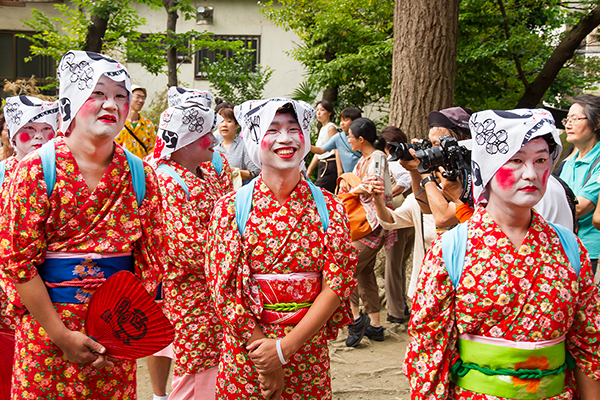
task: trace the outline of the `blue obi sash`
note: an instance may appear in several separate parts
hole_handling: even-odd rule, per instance
[[[87,303],[96,289],[109,277],[122,270],[133,272],[134,268],[134,260],[131,253],[114,254],[106,253],[85,253],[47,252],[45,262],[38,266],[38,272],[47,287],[50,298],[53,303]]]

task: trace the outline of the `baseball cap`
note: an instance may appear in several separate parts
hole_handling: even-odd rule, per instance
[[[462,131],[467,134],[470,132],[469,125],[470,112],[461,107],[454,107],[436,111],[429,112],[428,121],[430,127],[438,126],[450,129],[454,128],[458,128]]]
[[[147,97],[147,90],[139,85],[133,84],[131,86],[131,90],[132,94],[135,90],[140,90],[145,94],[143,95]]]

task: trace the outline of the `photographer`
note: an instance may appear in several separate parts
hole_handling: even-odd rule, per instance
[[[400,160],[401,165],[410,172],[413,191],[424,214],[433,214],[435,222],[437,228],[446,229],[456,225],[459,221],[455,214],[456,203],[447,200],[437,184],[441,178],[441,173],[435,172],[420,173],[418,169],[421,160],[415,156],[415,149],[408,150],[414,159],[408,161]],[[450,136],[460,141],[470,139],[470,134],[468,123],[471,114],[461,107],[455,107],[431,112],[428,117],[430,129],[429,134],[429,140],[433,146],[440,146],[440,137],[445,136]]]

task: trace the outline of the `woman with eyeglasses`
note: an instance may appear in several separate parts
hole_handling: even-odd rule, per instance
[[[597,181],[600,176],[600,97],[584,94],[573,98],[573,103],[569,110],[568,116],[562,121],[567,134],[566,140],[575,146],[576,151],[573,156],[566,160],[560,176],[569,186],[577,197],[576,216],[578,224],[577,234],[589,252],[596,285],[600,278],[596,274],[598,259],[600,252],[600,231],[594,228],[592,221],[594,212],[600,191],[600,185]]]

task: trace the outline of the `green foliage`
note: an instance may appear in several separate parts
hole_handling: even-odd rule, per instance
[[[258,65],[253,72],[252,63],[254,58],[252,50],[240,48],[233,50],[233,54],[229,59],[221,54],[216,55],[217,60],[213,63],[205,60],[202,64],[202,69],[206,74],[214,94],[228,101],[238,104],[248,100],[262,98],[262,94],[265,86],[270,79],[273,71],[270,67]]]
[[[293,30],[303,42],[288,53],[304,65],[308,72],[307,82],[322,89],[338,87],[338,108],[349,106],[361,107],[390,98],[393,43],[393,0],[279,0],[277,7],[270,1],[262,5],[261,12],[269,18],[272,22],[286,30]]]
[[[310,104],[315,104],[319,95],[319,89],[320,89],[317,85],[312,82],[306,81],[300,83],[299,87],[295,89],[289,97],[295,100],[299,100],[304,101]]]
[[[460,5],[457,68],[455,87],[455,103],[476,110],[513,108],[524,93],[526,84],[517,69],[516,57],[520,63],[522,74],[528,83],[533,81],[564,34],[562,28],[565,24],[572,25],[583,15],[583,11],[573,12],[564,8],[559,0],[463,0]],[[594,60],[586,60],[580,55],[576,55],[560,72],[542,100],[555,105],[565,105],[566,97],[586,89],[592,89],[598,80],[598,62]],[[506,19],[501,12],[500,2],[504,5]],[[504,24],[508,25],[508,33]]]

